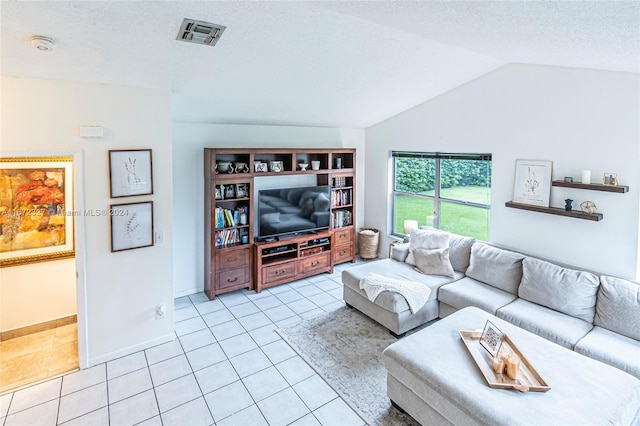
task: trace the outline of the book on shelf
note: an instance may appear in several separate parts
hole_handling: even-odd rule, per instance
[[[233,210],[229,209],[225,209],[221,207],[216,207],[214,217],[215,228],[219,229],[227,227],[232,227],[240,225],[240,218],[242,214],[247,215],[248,210],[248,206],[240,206]]]
[[[332,206],[341,206],[348,205],[352,204],[352,189],[347,189],[345,190],[336,190],[332,191],[332,201],[331,199]]]
[[[220,230],[215,232],[215,244],[216,248],[222,248],[231,245],[240,244],[243,236],[248,235],[248,230],[243,228],[237,228],[235,229],[226,229]]]
[[[333,178],[333,185],[331,185],[335,188],[342,187],[346,186],[346,177],[337,177]]]
[[[353,221],[352,220],[352,212],[348,210],[334,210],[331,215],[331,224],[333,228],[338,228],[352,225]]]

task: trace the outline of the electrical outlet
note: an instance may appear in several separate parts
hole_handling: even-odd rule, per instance
[[[165,305],[163,304],[156,306],[155,315],[155,319],[161,319],[165,318]]]

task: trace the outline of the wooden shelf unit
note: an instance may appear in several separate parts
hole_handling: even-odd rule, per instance
[[[355,238],[356,154],[355,149],[339,148],[298,149],[268,148],[204,148],[205,184],[205,292],[211,300],[218,294],[245,288],[260,290],[266,286],[275,285],[323,272],[332,271],[335,264],[355,260]],[[330,215],[336,218],[327,232],[330,243],[322,245],[322,252],[312,253],[317,247],[301,248],[300,244],[319,238],[311,234],[282,239],[271,243],[254,242],[254,215],[256,201],[253,196],[255,178],[269,176],[315,175],[317,185],[331,185],[332,199]],[[247,224],[225,223],[220,227],[220,219],[216,223],[217,209],[225,209],[233,212],[244,206],[247,216]],[[274,248],[290,244],[295,239],[297,247],[269,256],[262,255],[256,247],[272,244]],[[236,188],[234,194],[222,194],[220,189],[244,184],[246,194],[239,196]],[[282,162],[282,170],[278,172],[271,171],[270,164],[273,160]],[[231,163],[231,167],[224,173],[216,165],[220,162]],[[267,163],[267,171],[256,171],[255,162]],[[319,170],[312,170],[312,161],[320,161]],[[309,164],[304,172],[298,165],[302,163]],[[236,163],[246,164],[248,167],[236,167]],[[339,196],[341,202],[333,202],[333,198]],[[228,236],[221,242],[220,237],[224,234]],[[242,235],[246,235],[246,242],[242,243]],[[263,270],[273,275],[263,276]]]
[[[603,219],[603,215],[599,213],[588,214],[581,211],[571,210],[572,211],[567,211],[562,208],[550,207],[545,207],[530,205],[523,204],[511,202],[506,202],[505,205],[506,207],[543,213],[549,214],[569,217],[593,221],[599,221]]]
[[[561,187],[580,189],[602,191],[607,192],[622,193],[626,193],[630,190],[628,186],[620,185],[612,186],[614,185],[607,185],[592,183],[587,184],[579,182],[566,182],[563,180],[552,180],[552,186]]]

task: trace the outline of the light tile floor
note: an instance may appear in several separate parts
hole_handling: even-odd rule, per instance
[[[77,323],[67,325],[31,334],[0,342],[0,393],[32,383],[38,382],[50,377],[54,377],[66,372],[78,370],[77,333]]]
[[[108,362],[0,396],[0,426],[29,425],[217,425],[221,426],[286,425],[360,426],[366,423],[276,334],[275,329],[345,306],[342,297],[341,271],[353,265],[349,263],[336,266],[334,274],[323,274],[264,290],[261,294],[245,290],[222,295],[211,301],[202,293],[175,299],[175,326],[176,340]]]

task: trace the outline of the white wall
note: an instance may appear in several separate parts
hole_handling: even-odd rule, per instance
[[[277,148],[310,148],[335,147],[356,148],[357,164],[358,205],[363,205],[364,197],[364,129],[345,129],[285,126],[194,124],[184,123],[173,123],[174,220],[174,281],[175,297],[201,292],[204,288],[204,218],[204,196],[203,148],[241,147],[254,148],[272,147]],[[356,226],[362,226],[364,215],[364,209],[356,210]]]
[[[23,265],[0,269],[0,331],[6,331],[41,323],[77,314],[76,275],[75,259],[65,259],[60,260],[29,265]]]
[[[493,154],[493,162],[490,240],[495,243],[571,264],[634,279],[638,268],[638,239],[640,179],[640,87],[638,74],[515,64],[504,67],[399,115],[366,129],[366,161],[365,214],[367,225],[389,230],[387,212],[390,208],[388,174],[389,154],[391,150],[459,152],[488,152]],[[603,221],[594,222],[506,208],[504,204],[512,199],[516,158],[553,160],[553,180],[572,175],[579,182],[581,169],[591,169],[595,181],[605,172],[617,172],[621,184],[630,186],[630,193],[622,194],[552,187],[551,206],[563,207],[565,198],[575,199],[574,206],[585,200],[593,200],[604,215]],[[381,243],[380,254],[385,256],[389,239]]]
[[[153,200],[155,229],[165,232],[165,243],[152,247],[115,253],[110,252],[110,219],[105,216],[84,217],[78,220],[84,225],[76,235],[76,247],[80,249],[76,270],[80,273],[78,297],[80,307],[86,302],[86,331],[88,346],[88,364],[93,365],[173,338],[173,274],[172,223],[173,219],[171,129],[171,94],[167,92],[97,84],[9,78],[0,79],[2,92],[1,131],[2,156],[28,152],[38,153],[62,151],[76,153],[83,163],[81,171],[75,173],[74,184],[84,189],[76,192],[75,209],[106,209],[112,204]],[[154,195],[115,199],[109,199],[108,149],[153,148]],[[103,125],[107,133],[103,139],[85,140],[77,136],[78,125]],[[52,277],[58,265],[52,262],[33,265],[44,277]],[[46,280],[35,283],[24,279],[24,291],[34,295],[39,293]],[[164,320],[154,320],[155,304],[165,304],[167,314]],[[21,273],[20,269],[2,269],[3,286],[5,274]],[[3,297],[2,304],[12,303]],[[82,334],[84,325],[78,324]]]

